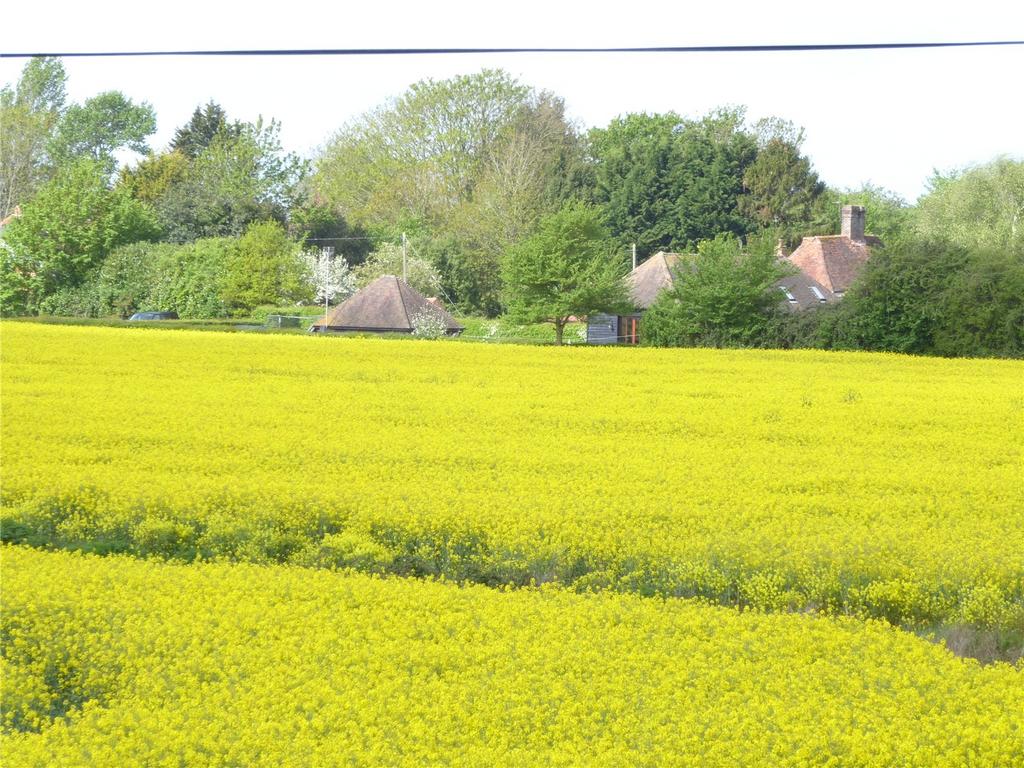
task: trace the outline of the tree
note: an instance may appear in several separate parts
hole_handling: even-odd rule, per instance
[[[501,71],[485,70],[480,73],[442,81],[424,80],[413,85],[401,97],[345,126],[329,143],[318,162],[316,191],[339,208],[348,220],[367,227],[393,226],[401,215],[428,222],[443,220],[449,211],[470,196],[480,167],[496,141],[516,117],[531,90]]]
[[[136,199],[151,204],[156,204],[174,186],[184,181],[188,173],[190,165],[188,158],[178,150],[148,155],[133,167],[126,166],[121,169],[117,184],[130,192]]]
[[[313,292],[314,300],[327,306],[330,302],[345,299],[356,290],[355,276],[351,272],[345,259],[326,248],[304,250],[302,256],[305,270],[304,275],[305,280]]]
[[[595,170],[594,199],[605,207],[611,232],[621,245],[637,244],[638,253],[644,257],[660,249],[671,250],[675,242],[677,223],[674,206],[677,196],[671,176],[675,138],[682,126],[682,120],[675,112],[661,115],[633,114],[617,118],[605,129],[595,129],[590,132],[589,139]]]
[[[252,223],[231,249],[222,278],[222,299],[227,309],[236,313],[249,311],[259,305],[312,299],[313,293],[308,282],[305,263],[302,257],[299,244],[291,240],[281,225],[274,220]]]
[[[353,226],[365,229],[383,240],[394,240],[402,232],[408,233],[421,252],[434,254],[447,292],[463,309],[493,314],[500,310],[500,259],[506,248],[530,234],[542,215],[558,210],[563,201],[585,188],[587,167],[579,131],[566,117],[563,101],[549,92],[532,90],[499,69],[439,81],[425,80],[413,85],[402,96],[348,124],[334,137],[318,159],[314,183],[315,197],[336,209]]]
[[[630,309],[621,261],[612,256],[607,229],[602,221],[600,210],[583,202],[572,202],[542,219],[535,233],[509,250],[503,262],[505,300],[510,320],[521,323],[551,322],[555,327],[556,344],[561,345],[565,326],[571,317],[601,312],[624,312]]]
[[[229,122],[225,112],[220,106],[211,100],[204,106],[196,107],[189,122],[177,129],[170,146],[171,150],[179,152],[193,161],[219,136],[238,138],[245,128],[237,121]]]
[[[590,136],[595,168],[594,199],[606,207],[612,234],[622,247],[635,243],[642,258],[658,250],[679,250],[725,231],[741,236],[754,226],[737,208],[744,172],[757,155],[755,139],[744,127],[744,110],[724,108],[713,111],[699,120],[685,120],[674,113],[659,115],[634,114],[614,120],[607,129],[592,130]]]
[[[298,196],[299,185],[307,171],[307,163],[293,153],[284,153],[279,140],[280,124],[273,120],[268,123],[245,124],[240,135],[218,134],[211,143],[189,166],[181,181],[169,187],[155,204],[170,241],[188,242],[197,238],[240,235],[251,222],[270,220],[283,222]]]
[[[300,193],[303,202],[289,210],[288,228],[291,235],[304,242],[307,248],[316,249],[326,246],[333,246],[337,252],[343,254],[346,262],[351,265],[358,265],[364,262],[373,247],[372,240],[364,229],[352,226],[337,209],[314,195],[310,196],[309,190],[304,186]]]
[[[758,343],[779,301],[779,293],[773,284],[787,273],[775,257],[769,237],[751,238],[746,248],[734,235],[722,235],[699,243],[696,256],[678,267],[673,287],[662,292],[644,316],[644,343],[656,346],[732,346]]]
[[[23,213],[3,230],[4,247],[2,274],[4,284],[4,312],[36,311],[43,298],[59,289],[78,286],[92,269],[98,266],[109,252],[121,244],[156,238],[160,231],[155,216],[150,207],[133,199],[126,191],[109,189],[106,185],[106,168],[90,159],[80,159],[61,169],[52,181],[48,182],[24,208]]]
[[[152,106],[145,102],[137,106],[120,92],[110,91],[94,96],[81,105],[72,105],[67,109],[60,122],[51,143],[50,154],[56,164],[63,164],[82,157],[87,157],[103,165],[112,174],[116,166],[115,152],[125,148],[141,154],[149,153],[146,138],[156,131],[156,118]]]
[[[582,191],[585,186],[585,165],[583,144],[575,128],[566,118],[563,101],[549,92],[541,92],[522,105],[515,120],[497,140],[481,166],[471,196],[454,209],[441,235],[448,238],[443,274],[455,300],[466,309],[494,315],[500,311],[500,260],[505,252],[532,232],[543,215],[556,211],[565,200]]]
[[[744,192],[740,198],[740,210],[765,227],[771,227],[791,240],[797,231],[806,229],[812,221],[816,202],[827,189],[813,170],[810,160],[800,153],[804,132],[787,121],[776,118],[760,121],[755,128],[759,137],[759,146],[756,158],[743,174]]]
[[[0,218],[6,217],[17,205],[26,203],[49,177],[51,166],[48,150],[51,137],[63,113],[66,97],[65,89],[66,75],[61,60],[51,57],[36,57],[27,62],[15,90],[5,86],[0,92]]]
[[[712,238],[725,232],[739,237],[755,229],[755,223],[745,215],[739,204],[745,174],[757,156],[756,141],[744,125],[745,109],[733,107],[716,109],[698,121],[688,121],[677,138],[674,149],[672,178],[675,194],[676,233],[674,246],[685,245],[688,249],[700,240]]]
[[[989,163],[944,175],[937,174],[929,181],[929,192],[919,200],[913,218],[914,229],[923,237],[945,239],[969,248],[1009,249],[1024,255],[1024,161],[1000,156]]]

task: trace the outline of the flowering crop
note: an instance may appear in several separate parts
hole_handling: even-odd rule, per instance
[[[582,591],[604,588],[648,594],[689,596],[770,610],[814,610],[877,617],[916,626],[952,623],[1017,630],[1024,626],[1023,365],[1012,361],[922,359],[883,354],[582,348],[566,349],[348,339],[3,324],[3,533],[6,540],[47,546],[174,557],[283,562],[504,584],[558,582]]]
[[[1024,671],[1002,663],[984,667],[880,622],[744,612],[682,600],[659,600],[619,594],[581,595],[551,587],[508,591],[276,566],[201,563],[188,565],[4,548],[4,765],[13,768],[60,765],[232,766],[439,765],[666,766],[1024,766]]]

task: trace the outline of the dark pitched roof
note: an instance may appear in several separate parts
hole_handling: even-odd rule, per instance
[[[855,240],[841,235],[804,237],[799,247],[787,259],[810,278],[834,293],[842,294],[848,289],[869,257],[870,247],[880,245],[881,241],[876,237],[868,236],[863,240]]]
[[[401,279],[385,274],[358,291],[337,307],[313,324],[314,328],[337,330],[354,330],[408,332],[413,331],[413,318],[420,313],[438,315],[445,321],[449,332],[462,331],[463,327],[444,309],[429,302],[424,296]]]
[[[648,309],[654,302],[660,292],[674,283],[674,275],[673,271],[678,265],[683,256],[678,254],[659,251],[634,269],[626,278],[628,290],[635,306],[639,309]]]
[[[775,283],[787,308],[792,311],[799,311],[837,302],[839,298],[830,290],[803,272],[798,271],[779,280]]]

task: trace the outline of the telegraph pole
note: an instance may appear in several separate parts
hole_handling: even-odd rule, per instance
[[[407,238],[404,232],[402,234],[402,265],[403,277],[402,275],[403,282],[408,282],[407,275]]]

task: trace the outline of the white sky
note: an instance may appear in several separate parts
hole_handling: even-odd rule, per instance
[[[868,52],[725,54],[619,54],[268,58],[65,59],[70,100],[81,101],[101,91],[116,89],[156,107],[159,129],[151,145],[161,149],[197,106],[213,98],[235,119],[252,120],[259,115],[280,119],[285,147],[308,156],[348,120],[400,93],[420,78],[438,79],[500,66],[531,86],[550,89],[565,99],[570,115],[584,127],[603,126],[622,113],[674,111],[696,117],[719,105],[747,105],[750,120],[775,114],[806,128],[805,151],[826,183],[844,188],[870,181],[916,201],[934,168],[943,171],[987,161],[1002,153],[1024,158],[1024,47]],[[822,2],[818,0],[702,2],[636,0],[625,3],[520,0],[498,3],[434,0],[430,2],[229,2],[182,0],[173,3],[83,2],[7,3],[0,20],[0,52],[268,48],[735,45],[1024,39],[1024,4],[1018,0]],[[25,60],[2,59],[0,83],[15,83]]]

